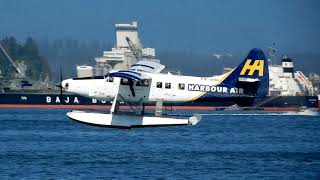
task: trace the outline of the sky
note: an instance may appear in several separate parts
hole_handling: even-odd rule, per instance
[[[138,21],[140,37],[145,47],[154,47],[158,50],[167,51],[224,52],[243,52],[255,47],[260,48],[265,48],[276,42],[277,48],[284,52],[295,53],[320,53],[320,1],[316,0],[0,0],[0,38],[6,36],[13,36],[20,40],[24,40],[29,36],[44,40],[52,40],[62,38],[68,38],[86,41],[98,40],[114,43],[114,24]]]

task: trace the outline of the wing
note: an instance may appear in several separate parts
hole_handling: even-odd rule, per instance
[[[150,77],[145,74],[148,73],[160,73],[166,66],[156,62],[143,60],[144,61],[140,61],[133,65],[127,70],[123,70],[112,72],[109,73],[108,76],[113,77],[117,77],[124,78],[137,81],[142,80],[151,79]]]
[[[133,65],[127,70],[122,70],[108,73],[107,77],[108,76],[113,77],[117,77],[124,78],[129,80],[129,85],[133,98],[135,95],[135,91],[133,87],[133,81],[139,81],[151,79],[152,78],[145,74],[148,73],[160,73],[165,67],[165,66],[156,62],[150,61],[142,60]]]
[[[139,71],[141,72],[156,73],[160,73],[166,66],[163,65],[159,63],[153,61],[149,61],[144,60],[140,61],[133,65],[131,67],[129,70]]]
[[[113,77],[118,77],[127,79],[132,80],[138,81],[141,80],[151,79],[150,77],[142,73],[136,71],[130,70],[119,70],[121,71],[112,72],[108,74],[108,76]]]

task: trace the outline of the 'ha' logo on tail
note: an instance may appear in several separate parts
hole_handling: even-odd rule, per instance
[[[240,75],[245,75],[248,70],[249,70],[249,71],[248,75],[251,76],[253,75],[255,71],[258,71],[258,76],[263,76],[264,74],[264,60],[255,60],[253,64],[251,66],[251,63],[252,59],[247,59],[247,60],[240,73]]]
[[[262,97],[268,95],[269,83],[269,79],[268,62],[265,55],[262,50],[258,49],[252,49],[244,60],[231,72],[226,75],[228,76],[221,81],[221,86],[225,86],[230,88],[235,87],[244,89],[244,94],[246,94],[254,96],[258,96]]]

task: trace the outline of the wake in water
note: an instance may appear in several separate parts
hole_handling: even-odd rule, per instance
[[[211,113],[201,114],[199,115],[206,116],[227,116],[225,115],[234,116],[319,116],[319,113],[315,111],[311,111],[313,112],[288,112],[270,113],[237,113]]]

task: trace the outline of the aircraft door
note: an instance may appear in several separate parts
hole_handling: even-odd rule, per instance
[[[149,99],[153,101],[156,101],[158,99],[163,99],[164,97],[164,83],[160,81],[153,81],[151,84],[150,90],[150,94]]]
[[[112,98],[118,93],[119,89],[119,85],[120,83],[118,78],[111,77],[107,77],[105,80],[105,85],[103,89],[103,90],[105,93],[107,97],[111,97]]]
[[[165,82],[164,85],[164,89],[163,93],[164,97],[164,100],[171,101],[174,99],[175,95],[173,91],[173,84],[169,82]]]
[[[149,80],[139,80],[141,81],[136,81],[134,85],[134,90],[136,95],[136,99],[140,100],[141,98],[144,99],[148,98],[149,96],[151,84],[151,81]]]

